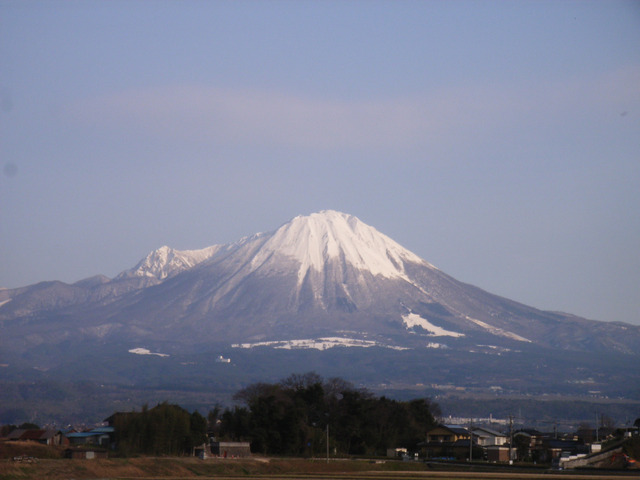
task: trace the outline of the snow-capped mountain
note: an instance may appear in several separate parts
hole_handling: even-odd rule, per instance
[[[231,392],[250,382],[276,380],[291,373],[314,370],[326,376],[341,376],[368,386],[410,392],[430,390],[428,395],[471,390],[486,395],[537,395],[545,392],[590,397],[597,394],[638,399],[640,327],[628,324],[597,322],[562,313],[543,311],[500,297],[456,280],[354,216],[334,211],[324,211],[296,217],[272,232],[251,235],[230,244],[181,251],[162,247],[112,279],[99,275],[72,284],[45,282],[16,289],[0,289],[0,391],[21,392],[24,381],[54,385],[81,381],[82,403],[108,413],[116,400],[133,409],[131,388],[139,388],[139,399],[166,399],[168,390],[179,391],[178,398],[201,403],[203,387]],[[0,397],[0,411],[15,411],[16,396]],[[43,405],[40,389],[31,400],[20,403],[35,412]],[[111,385],[113,397],[105,396],[104,385]]]
[[[486,292],[456,280],[354,216],[334,211],[326,211],[297,217],[272,232],[253,235],[232,244],[180,251],[165,247],[155,250],[133,267],[110,280],[100,276],[70,285],[56,281],[0,292],[0,319],[5,339],[23,333],[23,344],[55,343],[70,338],[122,338],[201,345],[212,342],[248,346],[268,342],[297,342],[298,346],[322,338],[344,338],[344,345],[368,343],[391,348],[433,348],[434,343],[449,348],[475,349],[477,345],[490,345],[513,349],[527,344],[572,350],[610,350],[633,353],[640,337],[640,328],[631,325],[591,321],[566,314],[541,311]],[[40,325],[50,333],[46,337],[23,332],[25,325]]]
[[[206,260],[215,254],[221,248],[218,244],[206,248],[195,250],[176,250],[167,246],[164,246],[150,253],[134,267],[119,274],[115,279],[120,279],[134,277],[150,277],[159,280],[163,280],[190,268]]]

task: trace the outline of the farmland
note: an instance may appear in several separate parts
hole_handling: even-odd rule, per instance
[[[44,459],[20,462],[9,459],[0,460],[0,480],[41,479],[61,480],[72,478],[78,480],[101,479],[125,480],[135,479],[174,480],[239,479],[340,480],[411,480],[434,479],[464,480],[471,479],[500,480],[545,478],[551,480],[557,479],[572,480],[603,480],[625,478],[640,478],[638,471],[602,472],[552,472],[546,469],[509,469],[499,468],[491,470],[484,466],[454,466],[413,462],[374,460],[333,460],[328,463],[322,460],[269,458],[235,459],[213,459],[201,460],[191,457],[139,457],[93,460]]]

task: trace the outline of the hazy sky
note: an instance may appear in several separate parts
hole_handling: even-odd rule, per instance
[[[0,286],[16,287],[52,279],[73,282],[95,274],[115,275],[163,244],[184,250],[231,242],[255,232],[273,230],[295,216],[329,208],[353,214],[459,280],[539,308],[564,311],[596,319],[640,323],[640,2],[636,1],[193,1],[0,1]]]

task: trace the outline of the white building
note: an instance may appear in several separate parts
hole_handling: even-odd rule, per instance
[[[490,446],[499,446],[503,445],[508,442],[508,437],[501,433],[491,429],[483,427],[477,427],[473,429],[473,434],[476,439],[478,445],[483,447]]]

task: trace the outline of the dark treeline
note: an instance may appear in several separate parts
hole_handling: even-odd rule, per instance
[[[326,448],[326,436],[328,427],[330,450],[339,454],[368,455],[385,454],[387,448],[404,447],[411,449],[424,440],[426,431],[437,424],[435,417],[440,416],[439,407],[428,399],[401,401],[376,396],[364,389],[357,389],[351,384],[340,378],[324,380],[314,372],[300,375],[295,374],[276,384],[259,383],[250,385],[236,394],[235,399],[244,405],[224,410],[219,419],[216,434],[219,438],[234,441],[251,441],[252,451],[267,454],[302,455],[322,455]],[[220,412],[214,411],[208,416],[214,421]]]
[[[206,419],[197,412],[191,413],[176,405],[172,405],[164,402],[151,409],[143,407],[141,412],[119,413],[114,415],[115,438],[118,451],[122,454],[178,455],[191,454],[194,447],[202,444],[206,441],[207,423]]]

